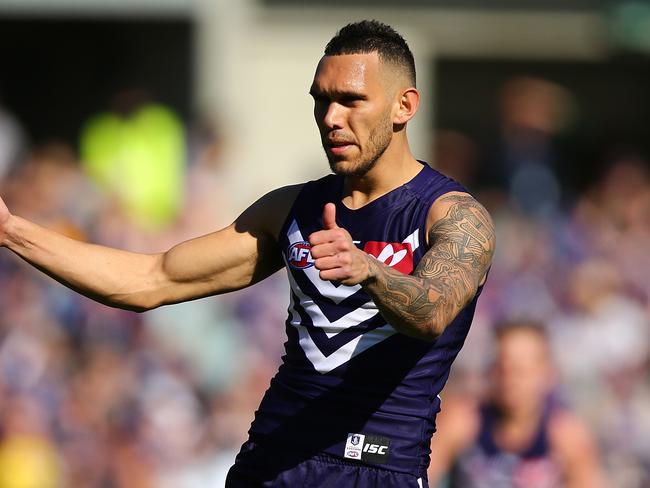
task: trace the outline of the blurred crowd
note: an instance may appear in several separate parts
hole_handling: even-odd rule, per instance
[[[650,163],[633,150],[614,152],[598,177],[594,177],[595,168],[580,168],[586,181],[594,181],[579,193],[563,182],[557,139],[574,109],[570,94],[562,87],[541,79],[516,77],[505,84],[500,95],[502,141],[496,154],[485,155],[469,135],[450,131],[440,131],[437,160],[447,172],[468,184],[491,211],[497,227],[497,249],[489,277],[468,340],[455,365],[447,390],[448,396],[482,401],[489,397],[492,384],[488,373],[494,360],[494,328],[503,322],[531,321],[545,325],[557,374],[553,395],[584,419],[597,443],[608,486],[624,488],[650,487],[650,296]],[[482,173],[493,172],[491,184],[483,185]]]
[[[277,305],[286,298],[277,278],[237,295],[159,309],[143,315],[105,307],[64,288],[5,251],[0,258],[0,488],[99,487],[191,487],[220,486],[239,446],[245,439],[249,423],[281,355],[284,313]],[[209,125],[201,122],[187,131],[186,156],[190,161],[178,192],[185,195],[177,218],[168,225],[141,225],[141,216],[132,214],[133,199],[114,189],[120,182],[109,176],[109,186],[94,178],[87,161],[79,162],[76,149],[61,143],[5,148],[11,162],[0,175],[0,192],[12,212],[75,238],[141,252],[159,252],[186,238],[215,230],[230,216],[223,209],[219,176],[220,142]]]
[[[288,290],[282,272],[249,290],[138,314],[111,309],[69,291],[4,251],[0,256],[0,488],[100,487],[104,488],[191,487],[222,486],[226,472],[245,436],[254,411],[281,358]],[[485,396],[494,325],[506,320],[534,320],[546,325],[558,374],[556,394],[586,422],[595,437],[610,487],[641,488],[650,484],[650,164],[634,153],[620,153],[589,189],[575,194],[564,188],[553,151],[553,135],[571,115],[570,93],[543,80],[517,79],[504,86],[502,162],[489,186],[482,181],[481,152],[469,135],[444,131],[438,135],[436,164],[473,189],[494,215],[498,238],[497,252],[468,341],[458,360],[446,395]],[[206,122],[185,128],[185,160],[177,216],[169,223],[149,228],[131,214],[116,189],[95,179],[76,149],[61,143],[34,146],[2,143],[18,140],[19,125],[4,113],[0,119],[0,192],[13,212],[75,238],[141,252],[161,252],[182,239],[216,230],[234,216],[228,212],[221,175],[220,139]]]

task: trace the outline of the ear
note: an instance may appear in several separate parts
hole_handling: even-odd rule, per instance
[[[418,89],[411,87],[401,91],[396,102],[396,110],[394,114],[392,122],[397,125],[402,125],[409,121],[416,113],[418,109],[420,101],[420,95]]]

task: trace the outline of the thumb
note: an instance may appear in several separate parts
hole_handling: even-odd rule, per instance
[[[335,217],[336,217],[336,206],[332,203],[327,203],[324,208],[323,213],[323,226],[325,230],[335,229],[338,228]]]

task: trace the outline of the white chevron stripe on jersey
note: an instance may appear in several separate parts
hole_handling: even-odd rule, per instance
[[[322,329],[326,333],[328,338],[332,338],[341,331],[371,318],[378,313],[378,309],[372,300],[367,301],[361,306],[355,309],[349,313],[332,322],[326,317],[312,298],[307,295],[302,291],[289,270],[288,275],[291,288],[293,292],[298,298],[301,305],[311,318],[313,325]],[[301,324],[300,316],[292,316],[291,324],[297,326]]]
[[[301,318],[295,307],[294,294],[301,306],[309,316],[314,326],[322,329],[330,340],[342,331],[370,319],[378,313],[376,305],[370,300],[333,322],[328,319],[313,298],[303,292],[293,276],[291,268],[285,258],[290,286],[292,290],[289,311],[291,315],[290,324],[296,328],[299,334],[299,343],[308,359],[313,365],[316,370],[323,374],[331,371],[365,350],[395,334],[395,329],[389,324],[371,330],[359,335],[329,355],[325,355],[314,341],[307,328],[301,322]],[[312,266],[301,270],[323,297],[329,298],[337,305],[361,289],[361,285],[349,286],[341,285],[337,287],[330,282],[320,279],[318,268]],[[289,245],[305,241],[301,231],[294,218],[287,232]],[[419,246],[418,229],[402,241],[410,245],[413,253]],[[385,258],[391,258],[391,263],[396,264],[402,257],[399,252]]]
[[[416,229],[416,230],[401,242],[405,244],[407,243],[411,245],[411,248],[412,252],[416,252],[415,251],[419,246],[419,229]]]
[[[390,337],[397,332],[388,324],[370,331],[358,336],[328,356],[324,355],[314,342],[305,326],[299,325],[300,321],[299,315],[295,309],[295,303],[292,295],[290,302],[291,323],[297,328],[299,335],[299,343],[308,359],[319,373],[324,374],[333,370],[369,348]]]
[[[349,297],[361,289],[361,285],[347,286],[345,285],[335,286],[329,281],[320,280],[319,271],[315,266],[312,266],[303,270],[305,274],[323,296],[329,298],[337,304]],[[295,219],[294,219],[287,233],[290,246],[297,242],[305,241]]]

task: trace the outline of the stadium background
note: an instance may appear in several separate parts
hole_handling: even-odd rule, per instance
[[[150,0],[0,0],[0,193],[14,212],[79,238],[144,252],[161,251],[179,240],[210,231],[232,220],[247,204],[271,188],[319,176],[327,170],[312,116],[308,86],[325,43],[340,25],[361,18],[378,18],[394,25],[407,37],[417,58],[423,108],[410,129],[415,154],[468,184],[496,217],[499,241],[495,262],[467,344],[456,365],[449,391],[478,396],[485,388],[492,327],[503,319],[534,318],[547,324],[560,374],[558,392],[588,423],[597,440],[611,487],[650,487],[650,174],[650,6],[644,2],[432,0],[428,1]],[[287,299],[286,285],[281,274],[249,290],[140,315],[109,309],[72,294],[5,253],[0,254],[0,487],[219,487],[281,355]]]

